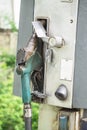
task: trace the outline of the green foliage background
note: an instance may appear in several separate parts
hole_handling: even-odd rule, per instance
[[[5,50],[4,51],[1,47],[0,50],[1,50],[0,53],[0,130],[24,130],[23,112],[23,106],[21,98],[15,96],[14,97],[12,93],[13,85],[13,74],[15,63],[15,56],[9,53]],[[32,103],[32,128],[33,130],[37,130],[38,120],[38,106],[39,108],[38,104],[34,103]]]

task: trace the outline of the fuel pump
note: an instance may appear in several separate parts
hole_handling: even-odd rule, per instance
[[[38,130],[45,130],[43,129],[52,130],[86,130],[87,122],[87,86],[86,88],[87,82],[87,61],[86,57],[87,53],[87,35],[86,37],[87,31],[87,24],[86,20],[87,16],[87,0],[49,0],[51,1],[43,0],[21,0],[21,8],[19,32],[17,51],[18,52],[17,57],[17,64],[16,68],[17,74],[15,71],[14,86],[14,94],[18,96],[22,96],[24,104],[28,103],[28,108],[30,109],[29,105],[32,101],[40,103],[39,117],[38,126]],[[27,46],[25,46],[26,41],[29,35],[33,36],[29,41]],[[28,98],[28,102],[25,102],[26,94]],[[22,93],[21,95],[21,82],[22,84]],[[31,47],[31,40],[34,46]],[[32,54],[31,52],[29,49],[32,49]],[[21,79],[19,78],[21,74]],[[29,124],[30,120],[27,124]],[[18,77],[17,72],[19,75]],[[33,27],[33,32],[32,30]],[[26,110],[26,105],[25,108]]]

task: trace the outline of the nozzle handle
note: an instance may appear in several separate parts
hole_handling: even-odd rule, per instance
[[[25,73],[21,75],[22,89],[22,97],[23,103],[30,103],[31,102],[31,98],[30,85],[30,74],[29,73]]]

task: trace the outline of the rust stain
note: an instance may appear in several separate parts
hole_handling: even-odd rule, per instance
[[[58,130],[58,115],[57,113],[54,120],[53,118],[52,126],[52,130]]]

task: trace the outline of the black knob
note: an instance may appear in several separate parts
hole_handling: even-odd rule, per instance
[[[66,100],[68,95],[68,91],[66,86],[62,84],[61,84],[56,91],[55,94],[56,97],[61,100]]]

